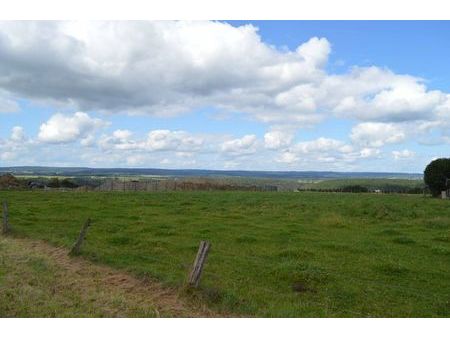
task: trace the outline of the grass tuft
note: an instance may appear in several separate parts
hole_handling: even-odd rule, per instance
[[[400,244],[411,245],[416,243],[416,241],[406,236],[402,236],[400,237],[394,238],[392,241],[395,243]]]

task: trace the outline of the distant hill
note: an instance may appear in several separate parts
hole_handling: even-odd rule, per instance
[[[322,171],[256,171],[234,170],[213,170],[191,169],[168,169],[146,168],[98,168],[76,167],[51,167],[29,166],[19,166],[15,167],[0,167],[0,173],[10,173],[16,175],[43,176],[97,176],[101,177],[118,176],[140,176],[144,175],[157,176],[188,177],[243,177],[281,179],[332,179],[355,178],[377,178],[400,179],[422,179],[424,175],[417,173],[400,173],[378,172],[344,172]]]

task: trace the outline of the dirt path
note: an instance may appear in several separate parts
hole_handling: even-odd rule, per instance
[[[67,249],[54,247],[44,242],[36,240],[0,237],[0,317],[54,317],[210,317],[216,315],[204,307],[196,307],[183,301],[178,294],[177,290],[166,288],[154,281],[144,281],[137,279],[130,275],[105,266],[97,265],[78,257],[68,257]]]

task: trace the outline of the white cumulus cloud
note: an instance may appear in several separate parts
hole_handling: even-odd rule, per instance
[[[183,131],[158,130],[154,130],[149,133],[147,139],[145,143],[145,148],[154,151],[165,151],[169,150],[184,151],[194,151],[200,148],[203,144],[203,137],[195,136]]]
[[[146,21],[36,22],[0,22],[0,93],[0,110],[15,110],[19,108],[13,98],[23,98],[33,101],[54,102],[85,111],[124,112],[130,114],[145,114],[168,116],[211,105],[225,111],[249,113],[252,118],[275,126],[284,125],[309,126],[320,122],[332,115],[368,122],[443,121],[449,114],[449,94],[438,90],[429,90],[424,79],[408,74],[397,74],[388,69],[375,66],[367,67],[354,67],[342,74],[328,73],[326,68],[332,45],[325,37],[312,37],[306,41],[300,41],[295,49],[278,48],[264,42],[254,25],[233,26],[227,23],[207,21]]]
[[[133,138],[133,133],[128,130],[123,130],[119,129],[114,131],[110,136],[104,135],[99,141],[100,147],[105,150],[125,150],[146,152],[165,151],[175,151],[181,153],[188,152],[195,152],[201,150],[204,140],[201,136],[191,134],[185,131],[176,131],[161,129],[149,131],[146,138],[142,139],[137,138]]]
[[[223,142],[221,146],[221,151],[229,155],[236,156],[246,155],[255,153],[257,149],[257,139],[256,135],[246,135],[241,138],[234,139]]]
[[[365,122],[357,125],[353,127],[350,136],[351,140],[355,143],[367,147],[380,147],[386,144],[398,143],[403,141],[406,137],[406,134],[402,127],[391,123],[371,122]]]
[[[265,133],[264,138],[264,143],[266,148],[276,150],[290,145],[293,139],[293,136],[291,132],[280,130],[276,130]]]
[[[59,113],[52,115],[48,121],[42,124],[41,124],[38,136],[39,141],[47,143],[66,143],[81,140],[89,139],[96,130],[107,125],[107,123],[97,118],[93,118],[83,112],[77,112],[71,115],[66,115]]]

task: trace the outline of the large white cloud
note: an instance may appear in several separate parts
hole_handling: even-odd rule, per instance
[[[25,164],[30,163],[27,158],[29,150],[30,150],[35,146],[36,142],[30,138],[26,136],[23,126],[14,126],[11,130],[10,136],[5,139],[0,139],[0,157],[1,163],[10,161],[12,162]]]
[[[344,152],[350,151],[347,145],[342,141],[328,138],[321,137],[311,141],[307,141],[301,142],[295,145],[294,148],[297,152],[305,154],[311,153],[315,153],[320,154],[332,150],[338,150]]]
[[[194,151],[200,148],[203,143],[202,137],[190,135],[189,133],[182,131],[158,130],[153,131],[149,132],[147,139],[145,143],[145,148],[150,150],[157,151],[164,151],[171,150],[180,152],[181,151]]]
[[[288,164],[298,169],[313,167],[313,163],[352,165],[361,159],[378,159],[383,157],[385,145],[401,143],[414,136],[422,145],[450,142],[450,93],[429,89],[427,80],[408,74],[398,74],[388,69],[375,66],[353,67],[339,74],[328,73],[327,61],[331,52],[331,44],[326,38],[312,37],[292,49],[270,45],[262,40],[257,28],[251,25],[236,27],[220,22],[0,22],[0,112],[14,112],[20,109],[18,100],[43,103],[50,106],[58,105],[58,111],[78,111],[157,115],[167,117],[201,107],[213,107],[215,111],[244,114],[267,124],[267,132],[261,141],[254,134],[255,130],[247,130],[248,135],[239,138],[231,135],[195,135],[186,131],[158,129],[149,131],[146,135],[136,136],[135,131],[120,129],[97,138],[99,131],[107,124],[90,113],[56,114],[42,124],[34,141],[26,137],[21,127],[14,128],[10,137],[1,141],[2,156],[9,159],[42,144],[51,149],[50,142],[64,148],[67,153],[78,154],[78,141],[85,146],[83,155],[88,163],[116,165],[126,156],[127,164],[156,163],[176,165],[178,160],[196,164],[237,167],[241,165]],[[309,127],[331,118],[352,120],[353,126],[348,139],[337,140],[324,136],[312,140],[294,143],[294,137],[301,127]],[[405,158],[406,153],[388,151],[388,157]]]
[[[77,140],[86,141],[92,139],[92,134],[99,128],[106,126],[107,123],[97,118],[93,118],[83,112],[77,112],[71,115],[66,115],[59,113],[55,114],[45,123],[41,124],[38,136],[39,141],[49,143],[65,143],[77,141]]]
[[[320,165],[320,170],[341,170],[345,168],[347,170],[357,163],[358,160],[372,158],[377,158],[381,152],[378,148],[363,147],[349,144],[341,140],[329,138],[320,137],[309,141],[302,141],[280,151],[278,156],[275,159],[277,162],[292,166],[307,168],[313,168]]]
[[[293,135],[287,131],[279,130],[274,130],[266,133],[265,132],[264,139],[265,147],[269,149],[273,149],[274,150],[282,148],[290,145],[293,139]]]
[[[348,74],[328,76],[322,83],[319,92],[319,98],[324,99],[327,105],[337,116],[355,118],[366,121],[397,122],[419,120],[434,120],[448,99],[447,94],[436,90],[431,91],[426,88],[422,79],[407,75],[398,75],[387,69],[372,66],[365,68],[354,67]]]
[[[275,95],[294,85],[315,81],[323,75],[322,68],[326,62],[330,49],[327,39],[314,38],[303,44],[295,51],[280,51],[262,42],[255,26],[247,25],[236,28],[226,23],[213,22],[13,22],[0,24],[0,88],[19,95],[31,98],[64,102],[85,110],[96,110],[139,112],[165,115],[207,104],[212,104],[232,109],[243,109],[247,107],[254,111],[290,108],[274,101]]]
[[[190,152],[195,152],[201,150],[204,142],[203,136],[193,135],[185,131],[174,131],[163,129],[153,130],[148,133],[146,139],[133,138],[133,133],[128,130],[119,130],[114,131],[112,135],[104,135],[99,141],[100,147],[105,150],[123,150],[151,152],[160,151],[172,151],[181,153]]]
[[[350,137],[353,142],[360,145],[368,147],[380,147],[386,144],[390,144],[402,142],[406,138],[406,134],[404,129],[399,125],[392,123],[369,122],[359,124],[352,128]]]
[[[250,134],[252,135],[246,135],[241,138],[238,138],[226,141],[221,144],[220,149],[224,154],[232,156],[239,156],[252,154],[257,151],[258,141],[256,135]]]
[[[13,110],[17,109],[11,96],[63,104],[85,111],[95,110],[168,116],[200,107],[213,106],[224,110],[246,112],[254,118],[275,126],[303,126],[318,123],[331,114],[342,117],[356,118],[362,121],[395,122],[418,120],[441,120],[449,114],[450,95],[437,90],[428,90],[422,79],[409,75],[397,74],[387,69],[376,67],[354,67],[349,72],[337,75],[327,73],[325,69],[332,46],[326,38],[313,37],[293,50],[279,49],[262,41],[257,28],[251,25],[236,27],[220,22],[144,22],[113,22],[0,22],[0,89],[8,99],[0,102],[0,109]]]

